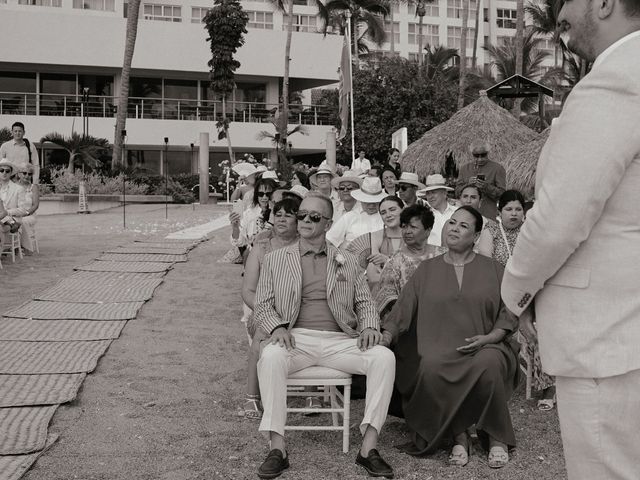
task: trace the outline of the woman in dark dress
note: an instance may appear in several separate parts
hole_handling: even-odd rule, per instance
[[[471,444],[467,429],[475,424],[481,444],[489,453],[489,467],[501,468],[508,463],[508,448],[515,446],[515,436],[507,404],[509,398],[517,383],[517,344],[510,335],[517,329],[517,319],[507,312],[500,298],[500,289],[503,272],[502,266],[493,260],[473,252],[474,243],[482,229],[482,217],[474,208],[466,206],[457,210],[444,228],[444,241],[449,250],[446,254],[424,261],[404,287],[384,326],[391,336],[397,361],[396,386],[401,396],[406,423],[413,433],[413,443],[406,446],[405,452],[415,455],[427,454],[452,440],[454,444],[449,460],[450,465],[464,465],[468,462]]]

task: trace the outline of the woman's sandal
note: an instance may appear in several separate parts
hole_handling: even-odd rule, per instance
[[[537,405],[538,410],[543,411],[549,411],[553,409],[556,403],[556,397],[555,395],[551,398],[545,398],[538,400]]]
[[[448,460],[448,464],[452,466],[463,466],[467,465],[469,461],[470,451],[470,443],[468,443],[466,448],[462,445],[458,444],[454,445],[449,456]]]
[[[244,415],[245,418],[253,420],[260,420],[263,414],[259,399],[247,399],[243,407]]]
[[[506,466],[509,460],[509,456],[507,452],[503,447],[499,446],[495,446],[490,448],[488,459],[488,464],[490,468],[498,469]]]

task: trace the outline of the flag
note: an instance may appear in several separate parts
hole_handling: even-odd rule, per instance
[[[339,115],[341,122],[341,128],[337,140],[340,141],[347,135],[347,128],[349,121],[349,100],[351,92],[351,69],[349,36],[345,35],[342,52],[340,68],[339,93]]]

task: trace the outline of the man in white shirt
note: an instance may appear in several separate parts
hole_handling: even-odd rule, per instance
[[[24,124],[20,122],[15,122],[12,126],[11,132],[13,139],[3,143],[0,147],[0,158],[5,159],[15,165],[17,169],[22,171],[26,170],[27,164],[32,164],[34,169],[33,178],[33,184],[39,184],[39,158],[37,150],[34,145],[24,138],[25,130]]]
[[[353,160],[350,170],[354,171],[358,171],[366,175],[371,168],[371,164],[369,160],[365,158],[365,151],[361,149],[358,153],[358,157]]]
[[[571,91],[540,155],[536,173],[536,201],[520,231],[513,253],[505,269],[502,286],[502,297],[507,308],[520,317],[520,329],[533,341],[537,330],[543,370],[556,378],[557,404],[569,480],[635,480],[639,479],[640,411],[640,268],[640,225],[637,206],[640,202],[640,0],[565,0],[557,17],[567,48],[593,64],[592,69]],[[534,330],[529,306],[535,301],[536,326]]]
[[[442,246],[442,233],[443,227],[457,209],[457,207],[449,204],[447,200],[447,191],[453,191],[453,188],[448,187],[443,176],[439,174],[436,174],[427,176],[426,183],[426,188],[418,192],[426,196],[426,200],[434,215],[434,225],[428,238],[427,243],[438,246]]]

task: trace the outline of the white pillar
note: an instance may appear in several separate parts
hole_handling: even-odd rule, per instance
[[[335,173],[336,171],[336,133],[334,129],[326,133],[326,160],[331,170]]]
[[[201,132],[199,135],[199,200],[200,204],[208,204],[209,198],[209,132]]]

